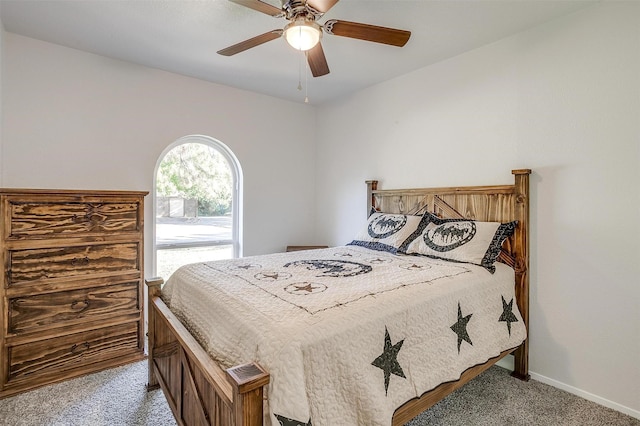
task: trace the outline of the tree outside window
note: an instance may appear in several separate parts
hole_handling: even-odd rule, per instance
[[[233,208],[234,186],[233,171],[227,159],[215,147],[202,143],[184,143],[176,146],[166,153],[157,168],[156,183],[156,246],[157,274],[167,279],[182,264],[229,258],[234,256],[233,243]]]
[[[186,143],[173,148],[163,159],[159,167],[156,184],[157,195],[161,197],[181,197],[185,199],[197,200],[197,216],[223,216],[231,213],[232,203],[232,174],[227,160],[214,148],[203,144],[195,143]]]

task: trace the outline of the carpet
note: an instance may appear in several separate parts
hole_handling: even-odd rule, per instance
[[[145,387],[147,380],[147,362],[143,361],[33,390],[13,397],[0,400],[0,425],[12,426],[175,426],[175,422],[161,390],[147,392]],[[406,426],[510,426],[514,425],[559,426],[640,426],[640,420],[636,419],[536,381],[525,382],[512,378],[507,370],[494,366],[481,375],[410,422]]]

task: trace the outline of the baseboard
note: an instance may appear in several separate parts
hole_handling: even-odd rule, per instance
[[[535,380],[565,391],[608,408],[612,409],[640,420],[640,411],[633,409],[609,400],[558,381],[539,374],[531,371],[529,371],[531,378]],[[511,355],[505,357],[495,364],[509,370],[513,370],[514,366],[514,357]]]

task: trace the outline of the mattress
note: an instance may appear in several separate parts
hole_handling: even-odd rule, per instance
[[[163,289],[163,300],[212,357],[225,368],[252,361],[264,367],[272,375],[267,390],[266,424],[335,425],[389,425],[396,407],[444,382],[457,380],[463,371],[518,345],[526,338],[526,330],[515,302],[513,269],[498,263],[494,274],[478,266],[414,256],[396,255],[356,246],[346,246],[319,250],[301,251],[187,265],[180,268],[168,279]]]

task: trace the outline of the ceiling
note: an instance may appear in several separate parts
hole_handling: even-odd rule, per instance
[[[301,54],[288,46],[283,39],[278,39],[230,57],[218,55],[216,51],[273,29],[281,29],[287,22],[225,0],[0,0],[0,15],[6,31],[113,58],[302,103],[307,91],[310,104],[319,105],[381,82],[457,55],[595,3],[593,0],[341,0],[319,22],[337,19],[408,30],[412,32],[410,41],[402,48],[325,34],[322,43],[331,74],[315,78],[306,74]],[[279,0],[263,0],[279,8]],[[297,90],[300,81],[303,90]]]

